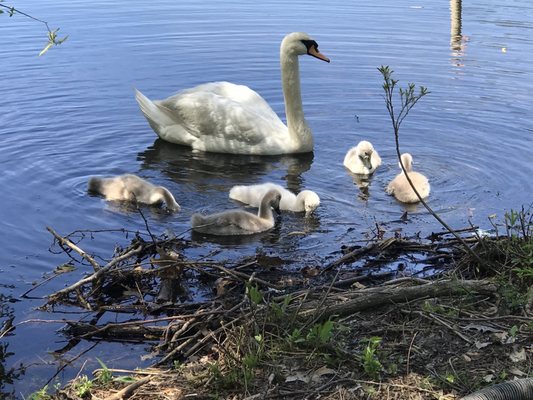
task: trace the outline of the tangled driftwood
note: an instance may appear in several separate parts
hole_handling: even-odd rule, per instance
[[[291,285],[284,285],[279,281],[283,274],[261,277],[254,269],[258,259],[245,259],[233,267],[208,260],[187,260],[180,251],[189,244],[179,239],[153,238],[146,240],[136,235],[128,247],[121,249],[103,266],[67,236],[62,236],[52,229],[48,228],[57,243],[65,253],[75,252],[92,267],[93,271],[78,281],[48,296],[47,307],[53,307],[60,303],[74,305],[95,312],[95,317],[91,322],[67,321],[64,332],[75,339],[135,341],[153,341],[162,356],[154,365],[162,365],[177,358],[183,359],[208,348],[214,342],[219,342],[224,334],[224,325],[236,325],[251,318],[244,287],[253,283],[267,292],[273,290],[269,296],[273,302],[289,294],[293,297],[289,307],[295,318],[314,321],[325,320],[383,306],[442,296],[456,296],[468,293],[493,296],[497,288],[484,281],[426,280],[406,277],[390,281],[391,273],[385,273],[384,278],[389,279],[388,284],[373,287],[372,283],[380,279],[380,274],[370,273],[342,279],[338,279],[338,268],[364,257],[372,258],[373,262],[411,252],[425,253],[428,263],[453,258],[455,250],[454,243],[409,241],[396,237],[345,250],[345,254],[323,267],[314,266],[318,273],[293,273]],[[199,278],[207,279],[214,288],[211,301],[184,303],[176,301],[176,292],[182,283],[186,273],[192,273]],[[97,323],[109,312],[131,316],[126,321]],[[129,296],[118,297],[108,294],[111,287],[127,288]],[[354,282],[367,280],[369,287],[353,288]],[[314,275],[317,284],[308,284]],[[138,318],[139,314],[152,317]]]

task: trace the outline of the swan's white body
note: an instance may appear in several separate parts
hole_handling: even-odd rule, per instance
[[[174,143],[189,146],[198,151],[240,154],[272,155],[313,151],[313,140],[312,133],[304,118],[300,85],[298,55],[308,54],[328,62],[328,58],[318,52],[318,45],[305,33],[295,32],[286,36],[281,43],[280,55],[282,82],[287,122],[287,127],[262,97],[247,86],[238,85],[227,82],[215,82],[203,84],[183,91],[164,100],[152,101],[136,89],[136,99],[144,115],[152,128],[161,139]]]
[[[264,195],[270,190],[275,189],[281,193],[281,198],[279,206],[281,210],[286,210],[296,212],[304,212],[309,213],[313,211],[319,206],[320,202],[319,196],[315,192],[308,190],[302,191],[297,195],[277,184],[268,182],[266,183],[246,186],[240,185],[232,187],[229,193],[230,198],[255,207],[258,207]]]
[[[347,168],[354,174],[358,174],[371,175],[381,164],[381,159],[378,153],[370,142],[366,141],[360,141],[357,146],[351,148],[345,156],[343,164]]]
[[[205,216],[197,213],[193,214],[191,220],[192,230],[206,234],[223,236],[236,235],[249,235],[266,231],[274,227],[275,222],[272,207],[278,212],[281,195],[277,190],[272,189],[263,196],[257,215],[251,213],[243,210],[230,210]]]
[[[124,201],[137,202],[150,205],[166,204],[167,208],[173,211],[179,211],[180,207],[169,190],[162,186],[157,186],[133,174],[126,174],[108,178],[91,177],[88,182],[88,190],[95,193],[102,195],[109,201]]]
[[[395,177],[388,185],[386,189],[387,194],[392,195],[400,202],[409,203],[414,203],[419,202],[419,199],[413,190],[403,171]],[[402,162],[408,175],[417,191],[423,199],[429,196],[430,190],[430,185],[428,179],[420,173],[412,171],[412,157],[408,152],[401,155]]]

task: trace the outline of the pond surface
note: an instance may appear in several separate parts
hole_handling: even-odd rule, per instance
[[[13,313],[15,325],[31,318],[52,319],[73,316],[38,312],[42,299],[21,299],[21,295],[66,258],[48,251],[52,241],[46,225],[65,235],[75,230],[145,229],[140,215],[85,193],[88,176],[134,173],[171,189],[183,209],[174,216],[158,211],[144,213],[154,234],[169,230],[190,239],[189,220],[194,211],[212,212],[238,206],[227,198],[232,185],[273,181],[297,192],[305,188],[316,191],[323,202],[311,219],[297,214],[283,214],[280,226],[273,233],[239,243],[207,243],[198,250],[202,255],[222,247],[227,258],[259,251],[288,254],[303,263],[317,263],[336,254],[342,245],[370,237],[377,222],[388,231],[429,234],[442,229],[422,206],[410,207],[407,224],[398,220],[406,208],[384,193],[385,186],[398,172],[393,133],[382,95],[380,65],[390,65],[402,87],[411,82],[428,87],[431,93],[418,103],[401,126],[401,149],[414,154],[415,168],[429,177],[432,187],[429,204],[455,229],[474,224],[490,229],[487,217],[532,203],[533,5],[529,0],[473,0],[465,4],[408,0],[386,0],[379,2],[314,1],[266,2],[167,0],[152,3],[121,1],[29,1],[13,5],[47,21],[70,39],[41,58],[36,56],[47,41],[44,26],[21,16],[0,15],[2,42],[0,62],[0,166],[2,251],[0,255],[0,290],[3,314]],[[311,34],[331,61],[329,65],[307,56],[300,59],[304,111],[315,136],[315,153],[300,156],[252,157],[197,153],[159,140],[143,118],[134,99],[134,86],[156,100],[205,81],[225,80],[250,86],[262,95],[279,115],[285,118],[279,71],[279,44],[285,33],[302,30]],[[57,330],[61,324],[28,323],[18,326],[14,335],[2,339],[11,354],[3,361],[5,368],[27,365],[26,375],[1,391],[15,391],[19,398],[41,387],[58,369],[51,351],[63,346],[65,339]],[[342,163],[346,151],[360,140],[371,140],[384,162],[370,181],[366,197]],[[98,346],[57,377],[62,382],[76,375],[84,358],[100,357],[110,367],[136,367],[143,349],[129,345]],[[127,243],[121,234],[103,233],[81,244],[88,252],[110,256],[115,245]],[[54,280],[30,294],[42,297],[77,279],[85,271],[77,271]],[[92,344],[80,344],[71,357]]]

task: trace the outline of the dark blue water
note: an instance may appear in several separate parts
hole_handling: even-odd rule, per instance
[[[467,2],[458,13],[456,3],[398,0],[369,3],[337,1],[327,2],[267,2],[161,1],[155,3],[63,1],[15,1],[13,4],[69,34],[68,41],[41,57],[36,56],[46,43],[44,26],[21,16],[0,15],[0,94],[0,186],[0,220],[2,236],[0,259],[0,294],[19,301],[5,304],[15,316],[15,324],[34,318],[45,319],[76,318],[80,316],[49,314],[35,310],[44,300],[18,298],[66,258],[48,251],[53,239],[44,227],[50,226],[63,235],[78,229],[143,229],[139,214],[119,208],[86,194],[86,181],[92,175],[135,173],[170,188],[183,208],[176,216],[146,212],[154,233],[169,230],[188,237],[189,218],[194,211],[212,212],[237,206],[226,197],[232,185],[274,181],[296,191],[306,188],[316,191],[323,201],[313,219],[287,214],[276,234],[235,245],[208,243],[198,250],[203,255],[221,246],[229,257],[254,253],[259,249],[286,254],[318,263],[343,245],[368,237],[378,221],[390,231],[401,228],[404,232],[428,234],[441,228],[420,205],[414,207],[408,224],[394,223],[406,208],[384,193],[385,187],[398,171],[391,126],[382,95],[379,65],[390,65],[403,87],[410,81],[428,87],[432,93],[421,100],[406,119],[400,131],[402,150],[413,153],[416,168],[428,176],[433,189],[428,203],[453,227],[463,228],[471,222],[489,228],[487,217],[532,202],[533,182],[531,105],[533,89],[533,7],[528,0],[505,1],[478,0]],[[279,44],[285,33],[304,30],[314,37],[331,61],[330,65],[308,57],[300,60],[304,110],[315,137],[315,154],[296,157],[240,157],[197,153],[159,141],[138,110],[133,94],[134,86],[153,98],[164,98],[184,88],[208,81],[226,80],[250,86],[264,97],[281,116],[284,112],[279,69]],[[30,366],[22,382],[15,382],[16,393],[25,395],[42,386],[59,365],[49,352],[63,346],[64,337],[56,331],[62,324],[27,323],[18,326],[14,335],[2,339],[12,353],[4,362],[6,369],[23,363]],[[384,162],[372,180],[366,199],[341,163],[347,150],[361,139],[371,140]],[[142,349],[126,345],[99,346],[86,357],[100,357],[110,366],[139,366]],[[115,244],[127,243],[121,234],[105,233],[81,243],[85,250],[109,257]],[[77,271],[31,293],[42,297],[77,279],[84,271]],[[59,376],[61,382],[79,372],[83,358]]]

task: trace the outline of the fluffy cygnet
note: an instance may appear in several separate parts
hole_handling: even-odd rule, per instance
[[[230,198],[255,207],[258,207],[265,193],[273,189],[278,190],[281,194],[280,209],[296,212],[304,212],[309,213],[315,210],[320,205],[320,198],[315,192],[308,190],[303,190],[297,195],[277,184],[268,182],[268,183],[259,184],[246,186],[240,185],[232,187],[229,193]]]
[[[109,201],[125,201],[136,202],[152,205],[160,204],[164,202],[169,210],[175,211],[179,211],[180,207],[169,190],[164,187],[155,185],[133,174],[126,174],[108,178],[91,177],[88,182],[88,191],[102,195]]]
[[[370,142],[366,141],[360,141],[357,146],[351,148],[345,156],[343,164],[347,168],[354,174],[364,174],[368,175],[373,173],[381,164],[381,159],[378,153]]]
[[[402,169],[402,172],[395,177],[388,185],[386,189],[387,194],[392,195],[401,202],[408,203],[417,203],[419,200],[409,183]],[[428,197],[430,192],[430,185],[427,178],[419,172],[412,171],[412,157],[409,153],[405,153],[400,156],[408,175],[416,189],[422,198]]]
[[[257,215],[251,213],[244,210],[230,210],[205,216],[197,213],[193,214],[191,220],[192,229],[201,233],[215,235],[246,235],[258,233],[266,231],[274,227],[275,221],[272,209],[279,213],[279,206],[281,195],[277,190],[273,189],[267,192],[262,198]]]

